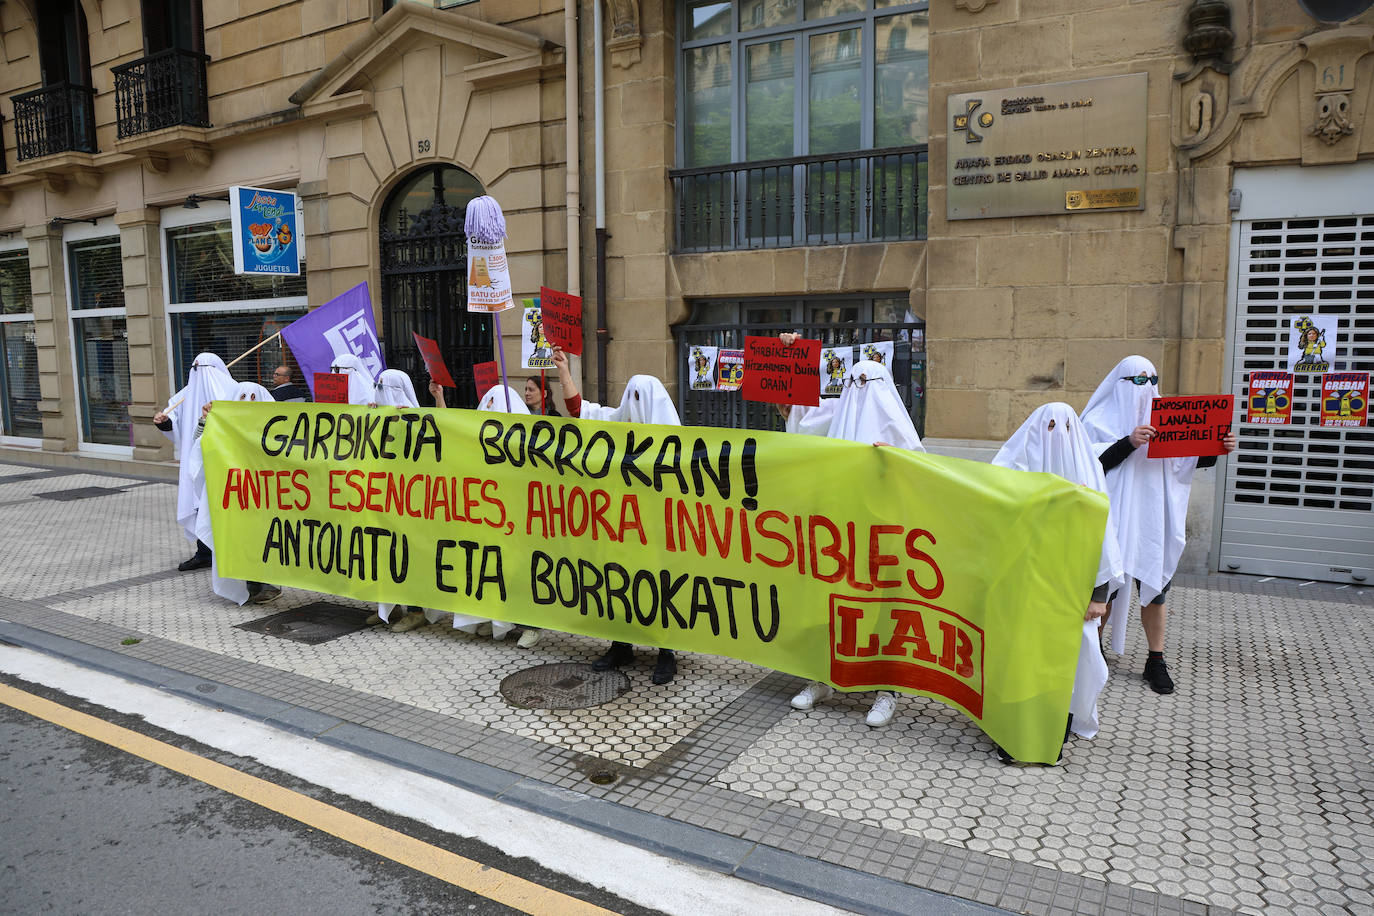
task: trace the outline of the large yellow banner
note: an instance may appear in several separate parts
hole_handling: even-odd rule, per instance
[[[289,585],[363,600],[427,606],[638,644],[729,656],[848,689],[893,689],[932,696],[962,711],[1019,760],[1055,761],[1064,732],[1086,604],[1093,585],[1107,512],[1106,496],[1049,475],[1011,471],[975,462],[786,433],[637,425],[465,411],[221,402],[213,409],[202,440],[218,569],[225,576]]]

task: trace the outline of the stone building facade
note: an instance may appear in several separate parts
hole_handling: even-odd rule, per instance
[[[492,193],[505,207],[516,295],[536,295],[541,284],[586,296],[585,391],[610,397],[637,371],[664,377],[689,422],[766,423],[721,392],[703,395],[680,384],[688,344],[738,345],[744,333],[799,328],[837,345],[890,341],[902,392],[927,437],[1000,441],[1045,400],[1081,405],[1119,357],[1140,352],[1159,366],[1164,393],[1243,392],[1247,371],[1278,365],[1281,324],[1306,310],[1338,320],[1337,369],[1371,371],[1374,219],[1374,13],[1357,0],[626,0],[432,2],[226,0],[184,17],[157,0],[11,0],[0,5],[1,92],[5,172],[0,178],[0,337],[9,358],[4,453],[167,461],[169,445],[145,422],[180,383],[191,343],[239,344],[365,280],[389,350],[455,302],[454,264],[418,264],[409,242],[443,237],[474,192]],[[1144,73],[1142,207],[951,219],[950,144],[957,128],[949,97]],[[1288,431],[1242,427],[1242,452],[1218,481],[1212,567],[1354,579],[1374,558],[1342,546],[1371,536],[1367,430],[1344,431],[1329,441],[1307,420]],[[299,192],[307,251],[304,283],[234,290],[205,264],[225,189],[237,183]],[[492,345],[487,328],[454,320],[443,326],[463,368]],[[1295,563],[1259,546],[1260,532],[1291,524],[1306,558]],[[76,130],[66,139],[34,134],[33,95]],[[170,53],[183,68],[204,60],[203,84],[177,68],[174,91],[154,77]],[[518,358],[521,327],[510,313],[499,330],[508,364]],[[101,382],[118,348],[127,347],[127,381]],[[58,54],[62,28],[85,36],[84,53]],[[170,124],[148,116],[172,99]],[[205,111],[185,112],[198,88]]]

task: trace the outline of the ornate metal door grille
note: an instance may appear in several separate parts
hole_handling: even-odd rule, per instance
[[[474,364],[492,359],[492,319],[489,315],[469,313],[466,309],[466,237],[463,230],[465,210],[438,201],[414,216],[401,209],[393,226],[382,225],[380,234],[384,349],[387,365],[408,372],[420,394],[429,382],[411,333],[435,339],[458,389],[445,393],[450,406],[475,408],[478,397],[471,372]]]
[[[1322,428],[1320,424],[1320,373],[1295,374],[1291,425],[1239,425],[1239,447],[1227,476],[1219,565],[1221,570],[1346,582],[1363,581],[1374,569],[1374,428]],[[1337,217],[1255,220],[1239,223],[1239,263],[1231,381],[1244,417],[1249,371],[1287,369],[1292,318],[1311,314],[1337,317],[1339,329],[1331,357],[1333,371],[1374,371],[1374,215]]]

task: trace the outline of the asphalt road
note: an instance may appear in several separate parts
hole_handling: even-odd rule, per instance
[[[518,911],[402,865],[259,805],[0,703],[0,914],[297,914],[504,914]],[[2,675],[0,682],[59,702],[299,792],[435,846],[620,913],[649,915],[650,911],[523,860],[515,860],[479,842],[446,834],[152,727],[134,717],[120,715]]]

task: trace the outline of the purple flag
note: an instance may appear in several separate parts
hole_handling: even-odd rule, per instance
[[[333,354],[347,352],[356,354],[375,378],[386,368],[378,339],[368,285],[364,282],[315,309],[283,329],[282,333],[313,394],[315,372],[330,372]]]

